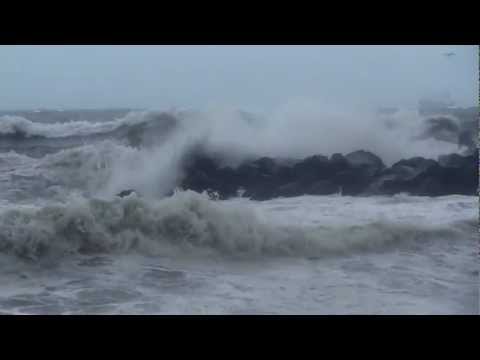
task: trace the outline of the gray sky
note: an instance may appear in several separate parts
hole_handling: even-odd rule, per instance
[[[42,108],[82,108],[127,107],[162,109],[174,107],[185,108],[201,108],[215,106],[231,106],[248,110],[269,110],[279,106],[293,98],[321,99],[327,102],[379,106],[414,105],[421,97],[448,94],[458,105],[475,105],[478,101],[478,48],[473,46],[256,46],[0,46],[0,109]],[[448,58],[442,54],[453,50],[457,56]]]

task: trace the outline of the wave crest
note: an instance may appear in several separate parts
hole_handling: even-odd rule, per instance
[[[7,138],[13,138],[19,140],[23,140],[31,138],[48,138],[53,139],[57,138],[78,137],[84,137],[97,134],[105,134],[119,132],[123,135],[132,136],[134,131],[139,131],[139,126],[147,123],[164,122],[168,122],[173,123],[176,119],[175,114],[160,113],[147,111],[135,112],[132,111],[124,117],[112,120],[94,122],[82,120],[66,122],[49,123],[39,122],[35,122],[20,116],[5,115],[0,117],[0,137]],[[129,129],[134,127],[134,130]]]
[[[194,254],[217,253],[233,256],[257,256],[261,255],[310,257],[346,253],[358,250],[379,250],[390,244],[433,239],[465,237],[465,232],[471,232],[471,222],[460,226],[428,227],[412,224],[393,224],[386,221],[354,226],[301,226],[285,225],[263,220],[261,215],[248,206],[235,203],[210,201],[206,194],[185,191],[175,193],[172,197],[150,203],[134,194],[124,198],[107,201],[97,199],[73,198],[66,204],[52,206],[5,209],[0,213],[0,252],[12,254],[25,259],[57,258],[68,254],[85,253],[103,253],[135,251],[150,255],[168,255],[184,253]]]

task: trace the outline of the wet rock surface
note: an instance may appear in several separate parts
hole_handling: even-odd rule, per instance
[[[216,192],[222,200],[236,196],[239,189],[244,189],[244,196],[256,200],[266,200],[279,197],[292,197],[306,195],[329,195],[339,193],[346,195],[390,195],[401,193],[423,196],[464,195],[476,195],[478,186],[478,150],[467,156],[456,154],[445,155],[436,160],[417,157],[402,160],[387,168],[383,162],[377,155],[367,151],[361,150],[344,155],[335,153],[329,158],[322,155],[314,155],[298,161],[286,162],[267,157],[246,161],[236,168],[222,166],[220,161],[203,153],[192,154],[186,163],[183,179],[180,184],[182,188],[202,192]]]

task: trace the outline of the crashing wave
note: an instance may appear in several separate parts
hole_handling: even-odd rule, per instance
[[[117,132],[126,136],[136,136],[135,132],[139,132],[147,123],[151,125],[157,122],[170,122],[169,125],[175,121],[175,116],[170,114],[143,111],[145,112],[132,112],[121,118],[113,120],[101,122],[75,121],[60,123],[50,123],[34,122],[20,116],[5,115],[0,117],[0,137],[17,139],[48,138],[84,137],[97,134],[109,134],[116,135]]]
[[[475,227],[474,221],[428,227],[415,224],[396,224],[384,221],[354,226],[307,226],[283,225],[265,220],[249,206],[240,204],[210,201],[207,194],[200,194],[189,191],[183,191],[161,200],[148,202],[134,194],[108,201],[98,199],[72,198],[67,204],[38,207],[25,207],[5,208],[0,212],[0,253],[11,254],[25,259],[60,258],[69,254],[122,253],[133,251],[150,255],[189,254],[193,255],[220,254],[231,256],[294,256],[307,257],[349,253],[360,250],[380,250],[390,244],[432,240],[461,238]]]

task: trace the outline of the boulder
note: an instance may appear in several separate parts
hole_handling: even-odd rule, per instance
[[[294,181],[284,185],[280,186],[276,189],[276,193],[277,197],[293,197],[305,195],[306,191],[305,187],[302,183],[298,181]]]
[[[336,172],[344,171],[348,169],[350,165],[346,158],[341,154],[337,153],[334,153],[330,158],[329,163],[330,161],[330,166],[333,173],[338,173]]]
[[[420,157],[415,157],[410,159],[402,160],[396,163],[391,167],[383,170],[369,186],[366,192],[368,194],[380,194],[391,195],[402,192],[416,192],[411,186],[415,186],[415,182],[408,182],[418,176],[430,169],[430,168],[438,166],[437,162],[433,160]]]
[[[314,182],[309,188],[308,188],[306,193],[310,195],[329,195],[339,193],[340,191],[341,186],[338,185],[328,180],[322,180]]]
[[[391,167],[390,178],[383,176],[381,183],[377,188],[377,193],[388,194],[393,194],[401,192],[405,192],[415,195],[424,196],[465,195],[476,195],[478,186],[478,161],[476,161],[475,155],[467,156],[463,156],[456,154],[450,154],[439,158],[439,162],[418,158],[403,160]],[[406,172],[402,174],[398,169],[409,169],[409,173]]]
[[[259,174],[268,175],[274,175],[277,169],[277,166],[275,160],[271,158],[267,157],[264,157],[259,159],[252,162],[252,164],[256,167]]]
[[[187,154],[184,160],[184,178],[180,185],[183,189],[188,189],[199,192],[202,192],[208,189],[215,189],[215,184],[219,181],[218,166],[217,161],[203,154]]]
[[[294,165],[293,170],[296,179],[309,183],[321,179],[328,179],[332,177],[332,173],[329,160],[327,157],[320,155],[316,155],[314,156],[308,157]]]
[[[247,188],[243,196],[255,200],[262,201],[267,200],[281,196],[278,190],[278,187],[268,182],[262,182]]]
[[[422,157],[416,157],[404,160],[401,160],[393,165],[391,168],[385,170],[383,173],[391,173],[404,180],[411,179],[430,168],[434,167],[438,165],[436,161],[431,159],[426,159]]]
[[[352,167],[357,168],[361,168],[365,170],[365,175],[370,176],[375,176],[381,172],[385,167],[384,163],[379,157],[372,153],[363,150],[359,150],[348,154],[345,157],[347,161]]]
[[[450,154],[448,155],[444,155],[439,157],[438,162],[442,167],[451,168],[461,168],[467,166],[469,166],[472,159],[468,157],[462,156],[458,154]]]
[[[245,162],[236,168],[219,166],[221,162],[203,154],[190,155],[185,163],[184,176],[181,187],[199,192],[208,191],[218,193],[218,198],[225,199],[236,196],[239,188],[245,189],[243,196],[256,200],[266,200],[278,197],[289,197],[307,195],[328,195],[341,192],[345,195],[366,195],[377,194],[392,195],[397,193],[406,192],[413,195],[436,196],[455,194],[473,195],[477,193],[478,181],[478,150],[468,156],[453,154],[440,157],[438,161],[417,157],[402,160],[387,169],[379,157],[369,152],[361,150],[346,155],[334,154],[329,159],[321,155],[310,156],[300,161],[283,162],[267,157]]]
[[[237,192],[241,185],[238,181],[238,177],[236,171],[230,167],[222,167],[216,171],[216,177],[213,182],[213,189],[218,192],[219,199],[225,199],[236,196]]]
[[[373,180],[373,178],[365,173],[362,169],[357,168],[353,168],[337,173],[330,181],[340,189],[341,188],[344,195],[354,196],[355,195],[359,195],[366,191],[369,185]]]

